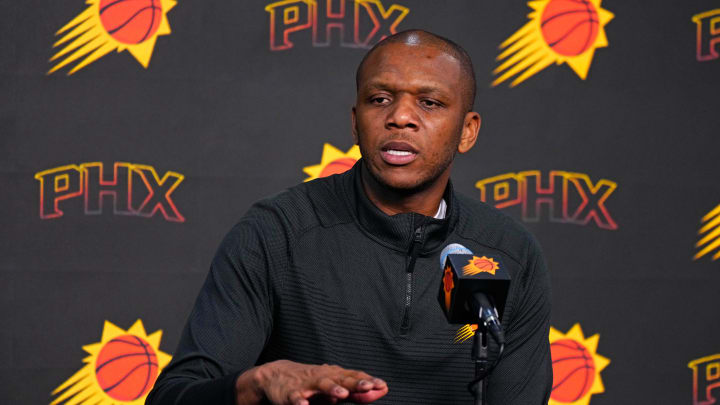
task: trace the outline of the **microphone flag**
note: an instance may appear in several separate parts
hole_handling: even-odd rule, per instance
[[[473,324],[478,323],[479,319],[477,308],[473,308],[473,294],[480,292],[485,294],[490,299],[497,309],[499,319],[503,312],[510,283],[510,277],[497,254],[486,254],[476,255],[465,249],[452,249],[442,255],[443,263],[443,274],[438,296],[438,300],[449,322],[455,324]]]

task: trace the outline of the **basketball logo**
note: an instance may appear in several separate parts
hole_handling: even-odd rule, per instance
[[[586,395],[592,385],[594,378],[594,362],[586,348],[574,340],[568,339],[563,339],[551,343],[551,353],[553,369],[553,381],[552,396],[555,400],[566,403],[571,403],[576,401]]]
[[[88,7],[82,12],[57,31],[55,35],[61,37],[53,44],[53,48],[63,45],[63,47],[50,58],[50,62],[57,62],[46,74],[50,74],[72,63],[78,63],[66,74],[70,75],[74,73],[113,51],[121,52],[127,50],[143,67],[147,68],[158,36],[171,34],[166,13],[176,5],[176,0],[88,0]]]
[[[101,388],[108,396],[121,401],[131,401],[137,399],[148,393],[152,382],[156,379],[158,372],[157,356],[154,350],[145,340],[133,335],[123,335],[111,340],[103,346],[96,360],[95,374]]]
[[[597,334],[586,339],[583,335],[580,325],[576,323],[566,335],[553,328],[550,331],[550,344],[553,373],[553,384],[549,404],[554,405],[562,404],[587,405],[590,401],[591,395],[604,392],[604,388],[599,374],[611,361],[596,353],[599,338]]]
[[[598,16],[593,4],[586,0],[579,1],[573,0],[553,0],[544,8],[541,19],[541,32],[546,43],[556,52],[563,55],[573,56],[578,55],[587,50],[597,36],[598,28]]]
[[[159,330],[149,335],[145,331],[141,320],[137,320],[128,330],[124,330],[106,320],[103,328],[101,341],[82,347],[90,355],[82,360],[86,365],[53,391],[52,395],[57,395],[50,405],[61,404],[91,403],[95,405],[111,405],[119,403],[137,405],[143,405],[147,395],[153,386],[159,373],[169,362],[171,357],[159,349],[162,332]]]
[[[501,52],[496,59],[501,63],[492,73],[498,76],[491,85],[495,86],[514,77],[510,84],[510,88],[516,86],[552,64],[559,65],[565,63],[582,79],[586,78],[596,49],[609,46],[603,27],[614,17],[612,13],[600,7],[601,0],[540,0],[527,3],[534,11],[529,14],[530,21],[503,42],[500,46]]]
[[[102,24],[106,32],[115,39],[120,42],[128,44],[136,44],[144,41],[156,31],[160,23],[162,11],[160,0],[146,0],[142,1],[134,0],[101,0],[99,6],[99,13]]]
[[[319,164],[304,167],[303,170],[309,177],[303,180],[307,182],[315,179],[329,176],[335,174],[340,174],[350,169],[361,156],[359,148],[356,144],[344,153],[339,149],[328,143],[325,143],[323,149],[321,160]]]
[[[357,159],[345,157],[343,158],[339,158],[331,162],[324,167],[319,177],[326,177],[335,174],[339,174],[344,172],[348,170],[356,163]]]

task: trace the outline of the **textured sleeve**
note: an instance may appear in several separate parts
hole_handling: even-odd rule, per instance
[[[208,275],[188,319],[172,361],[162,372],[145,404],[155,405],[216,404],[235,404],[234,389],[235,380],[239,374],[254,366],[271,333],[274,281],[280,271],[276,252],[282,251],[286,236],[277,218],[269,209],[256,206],[226,235],[214,258]]]
[[[513,309],[507,324],[503,321],[506,332],[506,345],[503,356],[488,380],[488,404],[493,405],[536,405],[548,403],[552,385],[552,367],[549,342],[550,302],[550,289],[549,276],[543,256],[536,242],[532,238],[528,249],[526,269],[517,280],[513,280],[515,293],[512,303]]]

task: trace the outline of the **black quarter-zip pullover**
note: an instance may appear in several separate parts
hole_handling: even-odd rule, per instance
[[[444,198],[447,203],[446,219],[434,219],[413,212],[387,216],[371,203],[361,187],[361,160],[351,171],[297,186],[254,205],[222,241],[171,362],[160,375],[146,403],[153,405],[184,404],[234,404],[234,381],[240,373],[256,365],[280,359],[313,364],[329,363],[367,372],[388,382],[389,392],[375,404],[471,404],[473,399],[466,386],[475,374],[471,357],[472,340],[456,341],[459,325],[448,325],[438,301],[442,272],[439,261],[440,251],[450,243],[460,243],[479,255],[491,257],[507,269],[513,280],[502,319],[506,334],[505,353],[489,379],[488,396],[490,405],[547,404],[553,379],[548,339],[550,310],[549,279],[541,252],[533,237],[510,217],[480,202],[456,194],[449,183]],[[497,358],[498,348],[491,339],[490,360]]]

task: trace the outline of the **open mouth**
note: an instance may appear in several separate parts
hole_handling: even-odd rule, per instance
[[[392,141],[394,142],[389,142],[382,147],[381,152],[382,157],[385,162],[391,165],[404,165],[409,163],[416,159],[418,153],[416,149],[406,142]]]
[[[409,156],[413,154],[413,152],[402,150],[395,150],[391,149],[389,150],[385,150],[385,152],[394,156]]]

